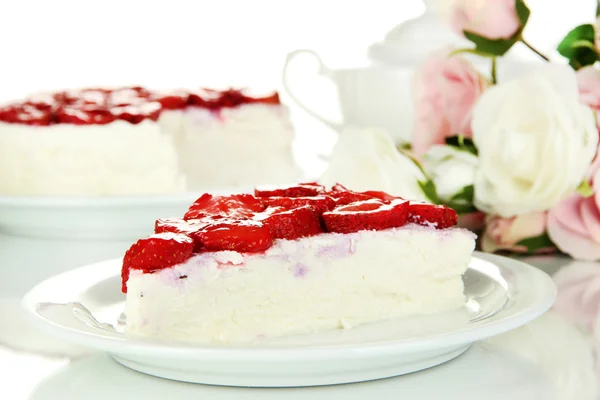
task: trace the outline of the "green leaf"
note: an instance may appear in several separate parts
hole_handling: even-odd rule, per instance
[[[591,197],[594,193],[593,188],[592,188],[587,180],[584,180],[579,186],[576,191],[581,196],[585,198]]]
[[[460,150],[466,151],[473,154],[477,156],[478,155],[478,151],[472,139],[467,138],[463,135],[456,135],[458,136],[453,136],[445,139],[445,143],[450,146],[454,147]]]
[[[450,203],[455,202],[461,202],[472,203],[474,198],[474,185],[469,185],[464,187],[461,191],[452,196],[450,200],[449,201]]]
[[[412,150],[412,144],[409,142],[405,142],[398,144],[397,149],[402,152],[403,151],[408,151]]]
[[[430,179],[425,180],[427,181],[420,181],[418,182],[420,187],[425,195],[432,203],[436,204],[440,204],[442,203],[437,193],[436,188],[434,182]]]
[[[521,23],[521,29],[523,29],[527,23],[529,19],[530,15],[530,11],[526,4],[525,4],[524,0],[516,0],[516,9],[517,15]]]
[[[453,195],[449,200],[446,205],[452,208],[460,214],[468,213],[473,212],[478,210],[473,206],[474,192],[474,185],[470,185],[465,187],[459,192]]]
[[[493,54],[488,53],[472,48],[463,48],[459,49],[456,49],[449,53],[449,57],[451,57],[465,53],[472,54],[483,57],[488,58],[492,58],[497,57]]]
[[[572,48],[577,49],[582,48],[586,48],[591,49],[595,51],[596,49],[594,43],[591,42],[586,40],[577,40],[572,43]]]
[[[463,31],[463,33],[467,39],[474,43],[476,47],[475,50],[481,53],[484,53],[496,56],[502,56],[519,40],[520,31],[511,38],[509,39],[489,39],[472,32],[467,31]]]
[[[596,61],[600,60],[595,44],[595,29],[593,25],[589,24],[584,24],[577,27],[570,31],[560,43],[557,48],[558,52],[563,56],[569,60],[569,64],[576,70],[588,65],[593,65]]]
[[[565,37],[558,46],[558,50],[561,55],[568,57],[572,52],[572,44],[577,41],[585,41],[593,43],[595,39],[595,29],[593,25],[589,24],[583,24],[571,30]]]
[[[526,247],[528,252],[533,253],[539,250],[554,247],[554,244],[546,233],[542,234],[542,235],[535,237],[524,239],[516,243],[516,245]]]
[[[600,17],[600,0],[597,1],[596,13],[596,17]]]

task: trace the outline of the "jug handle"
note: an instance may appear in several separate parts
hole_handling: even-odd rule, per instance
[[[341,124],[333,121],[323,116],[309,107],[298,98],[294,89],[290,82],[288,71],[289,67],[297,56],[302,55],[310,55],[317,60],[319,67],[319,75],[327,77],[331,79],[332,72],[322,61],[319,55],[314,51],[306,49],[300,49],[292,52],[287,55],[283,69],[282,76],[283,86],[290,97],[300,108],[313,117],[322,122],[330,128],[337,131],[341,130]]]

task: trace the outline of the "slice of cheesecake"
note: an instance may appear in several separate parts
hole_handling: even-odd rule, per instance
[[[474,249],[474,235],[470,232],[452,227],[456,222],[456,213],[447,207],[410,202],[379,192],[351,192],[338,185],[329,191],[317,184],[305,184],[291,188],[257,191],[256,195],[202,196],[189,210],[184,219],[157,220],[155,235],[138,241],[125,254],[123,266],[123,290],[127,292],[126,312],[128,335],[167,340],[199,342],[243,342],[344,328],[409,315],[438,313],[463,307],[465,303],[462,279]]]

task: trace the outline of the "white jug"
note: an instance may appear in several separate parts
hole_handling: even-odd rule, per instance
[[[344,126],[375,127],[384,129],[390,133],[396,142],[409,141],[411,136],[414,116],[412,93],[412,83],[414,70],[428,55],[445,46],[465,43],[463,39],[455,35],[446,24],[439,20],[438,15],[435,11],[435,0],[428,0],[425,14],[417,18],[406,22],[393,29],[382,42],[373,44],[369,49],[370,65],[358,68],[332,69],[325,65],[318,54],[311,50],[297,50],[288,54],[283,72],[283,85],[290,97],[306,112],[332,128],[338,131]],[[337,90],[339,106],[343,120],[339,122],[326,117],[313,106],[299,98],[297,89],[306,82],[292,80],[289,73],[290,66],[303,56],[315,58],[319,65],[319,73],[333,82]]]

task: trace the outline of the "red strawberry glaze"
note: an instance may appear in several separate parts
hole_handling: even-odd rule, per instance
[[[283,239],[294,240],[302,237],[313,236],[324,232],[321,225],[320,214],[315,207],[308,205],[301,205],[296,208],[290,209],[286,209],[282,207],[272,207],[268,209],[263,213],[254,217],[261,221],[269,230],[274,239]]]
[[[308,183],[301,183],[297,185],[288,187],[266,188],[255,188],[255,196],[260,198],[277,197],[290,197],[292,198],[299,197],[316,196],[325,192],[325,187],[314,182]]]
[[[243,90],[231,89],[221,91],[209,89],[202,89],[193,91],[177,90],[168,92],[160,91],[152,91],[139,87],[125,87],[123,88],[109,89],[91,88],[36,95],[22,102],[18,102],[0,107],[0,122],[28,125],[44,126],[58,124],[93,125],[106,124],[116,120],[122,120],[135,124],[148,120],[156,121],[164,110],[174,110],[192,107],[200,107],[215,111],[225,108],[237,107],[241,105],[257,103],[271,105],[280,105],[278,93],[262,96],[254,96]]]
[[[455,210],[444,206],[428,204],[426,203],[412,203],[411,201],[408,221],[414,223],[434,227],[441,229],[447,228],[456,225],[458,222],[458,216]]]
[[[148,273],[184,262],[195,253],[228,250],[249,253],[260,253],[265,251],[278,239],[292,240],[328,232],[344,234],[364,230],[382,230],[400,227],[408,223],[414,223],[438,229],[448,228],[457,224],[457,213],[448,207],[422,203],[415,203],[377,191],[353,192],[337,184],[330,190],[316,183],[304,183],[293,186],[270,189],[256,189],[256,196],[248,194],[236,194],[224,196],[203,195],[192,204],[183,218],[160,219],[156,221],[154,235],[136,242],[125,255],[122,274],[124,292],[130,269],[139,269]]]
[[[378,199],[373,199],[357,202],[344,206],[338,207],[331,211],[323,213],[323,217],[325,225],[328,231],[340,233],[350,233],[362,230],[383,230],[402,226],[406,223],[409,212],[409,202],[401,199],[395,200],[387,204]]]
[[[144,272],[149,272],[179,264],[185,261],[191,257],[194,245],[192,239],[185,235],[167,232],[153,235],[147,238],[141,239],[131,246],[124,256],[122,270],[122,291],[126,293],[126,285],[131,269],[138,269]]]

